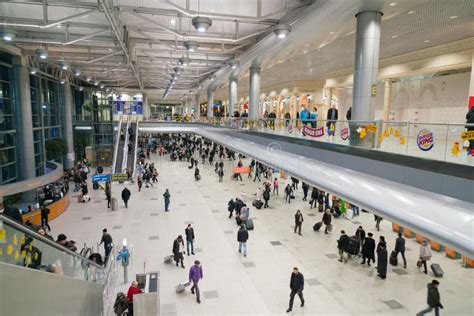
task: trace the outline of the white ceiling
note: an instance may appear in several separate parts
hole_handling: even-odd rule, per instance
[[[213,24],[205,34],[196,32],[190,22],[192,16],[197,15],[198,0],[116,0],[112,2],[117,11],[113,18],[119,29],[132,63],[128,63],[106,16],[97,8],[98,0],[48,0],[47,13],[48,21],[44,22],[42,0],[19,1],[3,0],[0,4],[0,20],[18,32],[15,44],[27,54],[34,55],[34,50],[41,46],[46,47],[50,53],[50,62],[56,63],[63,59],[80,69],[84,75],[93,77],[111,87],[122,88],[139,88],[137,76],[142,80],[143,88],[161,97],[179,57],[188,56],[191,62],[179,79],[173,92],[178,96],[187,93],[210,74],[224,66],[227,60],[238,57],[271,32],[271,27],[287,15],[302,15],[309,1],[287,0],[200,0],[199,5],[199,14],[212,16]],[[295,80],[323,81],[329,73],[353,66],[355,41],[354,36],[356,2],[370,2],[375,0],[316,0],[316,5],[323,6],[330,2],[338,7],[337,16],[320,16],[313,21],[296,21],[305,25],[306,31],[303,36],[287,38],[283,48],[268,52],[263,60],[262,85],[267,86]],[[474,36],[474,20],[472,16],[474,0],[383,0],[383,13],[380,58],[385,58]],[[186,52],[181,43],[190,37],[200,43],[199,49],[193,53]],[[34,27],[60,20],[90,10],[87,15],[76,17],[49,28]],[[101,33],[73,44],[63,45],[68,41],[97,33]],[[241,69],[241,84],[245,85],[246,71]],[[331,29],[327,28],[335,21],[339,22]],[[136,76],[132,70],[132,65],[138,69]],[[250,35],[254,35],[240,41],[235,40]],[[106,4],[110,6],[111,0],[105,0]],[[102,57],[106,57],[94,62],[90,62]]]

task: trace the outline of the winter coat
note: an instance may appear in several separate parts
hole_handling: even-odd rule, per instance
[[[377,253],[377,271],[380,276],[385,277],[387,273],[387,266],[388,254],[386,248],[381,248]]]
[[[405,251],[405,239],[403,237],[399,237],[396,239],[395,250],[396,251]]]
[[[350,238],[346,234],[342,234],[339,239],[338,242],[338,249],[346,250],[348,247]]]
[[[298,273],[296,276],[294,273],[291,273],[290,284],[290,289],[293,291],[302,291],[304,288],[304,277],[302,273]]]
[[[193,241],[195,239],[194,230],[192,227],[190,228],[186,228],[185,231],[186,240],[189,241]]]
[[[248,232],[245,228],[240,228],[237,235],[237,241],[240,242],[245,242],[247,241],[249,237]]]
[[[427,285],[428,291],[427,300],[427,304],[431,307],[442,307],[442,305],[440,301],[440,295],[438,290],[435,286],[430,283]]]
[[[325,212],[323,215],[322,221],[326,226],[331,224],[332,218],[332,216],[330,212]]]
[[[131,195],[131,192],[126,188],[125,187],[122,191],[121,195],[122,199],[122,200],[127,201],[128,201]]]
[[[364,230],[358,228],[356,231],[355,236],[362,242],[364,241],[366,234]]]
[[[303,222],[304,221],[303,216],[303,214],[301,213],[296,213],[295,216],[295,223],[298,224]]]
[[[375,256],[374,252],[375,248],[375,241],[374,239],[370,237],[366,237],[363,244],[362,253],[363,257],[366,258],[375,260]]]
[[[432,255],[430,246],[428,245],[430,244],[425,244],[427,245],[421,245],[420,250],[419,258],[423,260],[427,261],[431,260]]]
[[[178,256],[179,258],[180,253],[180,241],[179,243],[178,239],[175,239],[173,243],[173,247],[172,251],[175,257],[175,261]]]
[[[228,210],[229,212],[233,212],[236,206],[235,207],[235,202],[231,199],[228,203]]]

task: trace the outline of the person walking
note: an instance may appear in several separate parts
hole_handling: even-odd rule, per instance
[[[341,262],[347,262],[347,260],[344,256],[344,252],[347,248],[349,244],[349,238],[346,234],[344,230],[341,230],[341,235],[338,241],[338,247],[339,255],[340,257],[338,261]]]
[[[286,312],[288,313],[292,311],[294,299],[295,295],[298,295],[300,299],[301,303],[301,307],[304,307],[305,301],[303,296],[304,284],[304,278],[303,274],[299,271],[297,267],[294,267],[290,279],[290,290],[291,290],[290,294],[289,307]]]
[[[235,209],[235,203],[233,199],[231,198],[232,199],[228,202],[228,206],[229,218],[232,218],[233,213]]]
[[[395,248],[395,257],[398,257],[398,253],[401,253],[404,263],[404,267],[406,270],[407,264],[407,262],[405,256],[405,240],[403,237],[402,233],[398,233],[398,238],[396,239]]]
[[[191,288],[191,292],[192,294],[196,294],[196,300],[199,305],[201,303],[200,298],[200,291],[198,285],[199,280],[203,278],[203,274],[202,267],[199,260],[194,260],[194,265],[190,268],[189,275],[189,280],[190,284],[192,282],[193,286]]]
[[[439,308],[443,309],[444,307],[441,302],[440,300],[440,296],[438,288],[440,283],[439,282],[439,281],[434,279],[432,282],[427,285],[427,301],[428,307],[425,309],[421,311],[416,314],[417,316],[421,316],[426,314],[430,312],[434,309],[435,311],[435,316],[439,316]]]
[[[302,200],[305,201],[307,201],[307,198],[309,189],[309,185],[307,183],[303,182],[302,184],[302,188],[303,192],[304,195]]]
[[[222,182],[223,181],[224,173],[223,169],[219,168],[218,172],[219,182]]]
[[[128,315],[134,316],[133,315],[133,296],[137,294],[141,294],[144,292],[139,288],[138,287],[138,282],[134,280],[135,281],[132,281],[131,285],[128,290],[127,294],[128,310]]]
[[[105,255],[104,259],[104,263],[107,263],[107,261],[113,247],[113,240],[110,234],[109,235],[106,228],[105,228],[101,231],[103,232],[102,237],[100,243],[100,245],[104,244],[104,251]]]
[[[323,215],[322,220],[322,221],[325,226],[325,234],[328,234],[328,231],[332,230],[331,226],[332,218],[331,212],[329,208],[327,208]]]
[[[360,251],[361,253],[362,252],[363,244],[366,235],[365,231],[362,226],[359,226],[355,233],[355,237],[359,240],[360,246]],[[363,255],[360,253],[359,256],[360,257]]]
[[[291,201],[291,197],[293,193],[293,190],[290,184],[287,184],[286,188],[285,186],[284,194],[284,198],[285,202],[289,203],[290,205]]]
[[[373,235],[370,231],[367,235],[369,236],[365,238],[363,245],[362,251],[362,255],[363,261],[360,263],[364,265],[367,259],[367,263],[369,267],[371,259],[375,264],[375,253],[374,255],[375,247],[375,241],[372,237]]]
[[[424,273],[427,274],[427,261],[431,260],[432,255],[430,245],[427,239],[423,240],[422,244],[420,248],[419,259],[419,261],[417,265],[420,268],[422,264],[424,268]]]
[[[248,232],[244,224],[241,224],[240,228],[237,234],[237,239],[239,243],[239,253],[241,253],[243,252],[245,258],[247,254],[247,243],[249,236]]]
[[[181,267],[184,268],[185,268],[184,263],[184,258],[183,254],[185,253],[184,250],[184,242],[181,234],[174,240],[173,244],[173,248],[172,250],[176,264],[177,267],[181,262]]]
[[[45,207],[44,204],[41,208],[41,226],[44,228],[48,228],[49,231],[51,231],[51,229],[48,222],[48,218],[50,213],[50,209]]]
[[[273,193],[274,195],[276,191],[277,197],[279,194],[279,183],[278,178],[275,178],[273,182]]]
[[[388,255],[386,247],[386,243],[382,243],[378,249],[377,252],[377,271],[378,275],[381,279],[385,279],[386,278],[388,262]]]
[[[191,224],[188,224],[187,228],[185,229],[186,243],[187,255],[189,256],[190,254],[189,249],[191,245],[191,251],[192,255],[195,255],[193,246],[194,238],[195,240],[194,230]]]
[[[376,227],[377,231],[380,231],[380,223],[383,219],[383,218],[379,216],[374,214],[374,220],[376,224]]]
[[[138,191],[140,192],[142,187],[143,181],[140,175],[137,179]]]
[[[318,199],[319,193],[317,188],[315,187],[313,187],[311,194],[310,208],[316,207],[316,204]]]
[[[300,210],[297,210],[296,214],[295,212],[295,224],[294,233],[296,233],[298,229],[298,233],[298,234],[302,236],[301,231],[303,220],[304,222],[303,216]]]
[[[107,208],[110,208],[111,206],[111,195],[110,186],[108,189],[107,187],[105,191],[107,202]]]
[[[163,195],[164,199],[165,208],[165,212],[168,212],[169,211],[170,199],[170,194],[168,189],[166,189]]]
[[[268,208],[269,207],[268,202],[270,198],[270,189],[268,188],[266,188],[263,193],[263,198],[265,202],[264,207],[264,208]]]
[[[127,187],[125,187],[122,191],[121,196],[126,208],[128,208],[128,202],[130,198],[131,194],[130,189],[129,191]]]

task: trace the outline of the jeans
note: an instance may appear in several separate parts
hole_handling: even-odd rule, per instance
[[[274,195],[275,193],[275,191],[278,197],[279,194],[278,187],[274,187],[273,192]]]
[[[338,260],[345,262],[348,260],[344,257],[344,251],[343,249],[339,249],[339,253],[340,259]]]
[[[405,256],[405,251],[395,251],[395,256],[397,257],[399,252],[400,253],[401,253],[404,263],[404,267],[408,266],[407,265],[406,259]]]
[[[244,256],[246,256],[247,252],[247,243],[245,242],[239,242],[239,252],[243,252]]]
[[[198,282],[200,281],[196,280],[192,280],[193,286],[191,288],[191,292],[196,293],[196,298],[199,303],[200,300],[200,293],[198,285]]]
[[[439,316],[439,307],[434,307],[428,306],[427,308],[421,311],[416,314],[418,316],[424,315],[430,312],[434,309],[435,311],[435,316]]]
[[[299,234],[301,235],[302,222],[297,222],[299,223],[295,223],[294,233],[296,233],[298,229],[298,235]]]
[[[80,183],[75,183],[75,187],[74,192],[76,192],[80,190]]]
[[[297,294],[299,297],[302,304],[304,304],[304,298],[302,292],[302,290],[291,290],[290,297],[289,305],[289,309],[292,309],[295,295]]]
[[[187,245],[187,252],[188,256],[190,254],[189,249],[190,244],[191,246],[191,253],[194,254],[193,241],[194,240],[188,240],[186,241]]]
[[[169,206],[170,202],[168,201],[169,202],[165,201],[165,211],[169,211]]]
[[[104,250],[105,254],[104,259],[104,263],[107,263],[107,261],[112,249],[112,246],[110,245],[106,246],[104,246]]]

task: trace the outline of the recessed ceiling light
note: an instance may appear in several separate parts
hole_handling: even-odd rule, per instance
[[[171,25],[174,26],[176,22],[176,21],[173,17],[170,22]]]
[[[455,19],[459,17],[456,15],[451,16],[449,18],[451,19]]]
[[[407,12],[409,13],[407,14],[411,15],[416,13],[416,11],[412,10]]]
[[[398,38],[398,35],[392,35],[392,38]]]
[[[332,31],[328,33],[331,35],[334,35],[336,33]]]
[[[393,7],[397,6],[398,4],[398,2],[391,2],[389,5]]]
[[[58,27],[56,28],[62,28],[62,25],[60,24],[55,25]]]
[[[431,41],[429,40],[425,40],[424,43],[429,43]]]

